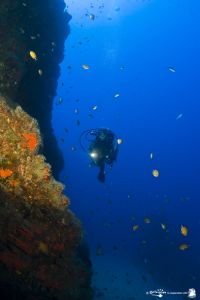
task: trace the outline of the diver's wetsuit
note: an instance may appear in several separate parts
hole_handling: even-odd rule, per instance
[[[95,152],[97,153],[97,157],[93,158],[93,163],[97,165],[100,168],[98,176],[99,181],[104,182],[105,182],[105,163],[112,165],[113,161],[116,160],[118,149],[117,145],[114,144],[115,137],[111,130],[105,129],[100,129],[91,134],[96,136],[96,137],[94,141],[93,140],[89,148],[90,153],[91,152]]]

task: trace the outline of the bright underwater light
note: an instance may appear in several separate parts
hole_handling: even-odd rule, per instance
[[[88,154],[93,158],[97,158],[98,157],[98,153],[94,151],[93,151],[90,153]]]

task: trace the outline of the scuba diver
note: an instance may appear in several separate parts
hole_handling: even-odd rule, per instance
[[[105,164],[107,164],[111,166],[112,167],[113,162],[116,160],[118,152],[118,146],[116,138],[114,134],[111,130],[103,128],[101,129],[95,129],[87,130],[82,133],[80,137],[80,143],[83,150],[88,152],[92,160],[92,165],[97,165],[95,166],[99,167],[99,171],[98,178],[100,182],[105,182]],[[83,137],[86,142],[90,142],[89,146],[87,147],[87,151],[86,149],[83,145]]]

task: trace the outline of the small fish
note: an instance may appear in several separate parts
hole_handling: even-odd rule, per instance
[[[86,70],[90,69],[90,66],[85,64],[83,64],[82,67],[85,71]]]
[[[161,222],[161,226],[163,230],[166,230],[167,227],[166,224],[162,223]]]
[[[80,124],[80,121],[78,119],[76,122],[77,126],[81,125]]]
[[[179,245],[179,249],[183,251],[188,249],[190,246],[191,245],[186,244],[182,243],[184,244]]]
[[[36,52],[35,52],[31,50],[29,53],[30,57],[34,60],[36,61],[37,60],[37,56]]]
[[[155,177],[159,177],[159,171],[156,169],[155,168],[152,172],[152,175]]]
[[[96,255],[99,256],[103,255],[103,252],[101,247],[99,245],[96,249]]]
[[[60,96],[59,98],[57,104],[58,105],[62,104],[63,100]]]
[[[154,155],[151,151],[150,155],[150,159],[153,160],[154,156]]]
[[[146,217],[145,219],[144,217],[144,223],[148,224],[151,223],[150,218]]]
[[[23,35],[25,32],[26,31],[22,28],[20,28],[20,31]]]
[[[79,114],[79,109],[76,108],[74,111],[75,114]]]
[[[178,120],[182,118],[183,114],[182,113],[180,114],[176,117],[176,120]]]
[[[139,225],[135,225],[132,227],[133,231],[135,231],[139,229]]]
[[[115,10],[116,12],[120,11],[120,7],[116,7]]]
[[[97,105],[93,105],[95,106],[92,106],[92,110],[96,110],[97,109]]]
[[[18,269],[16,272],[18,275],[22,275],[22,271],[21,273]]]
[[[168,70],[173,73],[175,73],[176,72],[175,68],[171,67],[169,67]]]
[[[181,196],[180,201],[185,202],[189,200],[189,197],[182,197]]]
[[[38,73],[41,77],[43,73],[41,69],[38,69]]]
[[[145,256],[144,260],[144,264],[147,264],[148,262],[148,260]]]
[[[123,140],[120,138],[117,139],[117,144],[120,144],[118,145],[122,144]]]
[[[141,276],[144,282],[146,283],[147,281],[147,277],[144,275]]]
[[[146,245],[147,243],[147,241],[146,240],[142,240],[141,243],[141,244]]]
[[[118,98],[120,95],[121,94],[117,93],[114,95],[114,98]]]
[[[93,118],[94,117],[91,113],[87,115],[89,116],[87,117]]]
[[[90,20],[94,20],[95,19],[95,15],[91,13],[90,15],[89,13],[89,18]]]
[[[38,250],[43,253],[46,254],[48,251],[48,245],[46,243],[42,242],[40,242],[38,246]]]
[[[183,236],[187,236],[188,234],[188,228],[185,226],[181,225],[181,233]]]

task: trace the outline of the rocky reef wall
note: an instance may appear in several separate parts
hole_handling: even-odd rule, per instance
[[[47,164],[43,155],[39,154],[41,139],[37,121],[24,112],[21,107],[11,108],[5,99],[0,96],[0,142],[1,146],[0,157],[0,299],[9,299],[46,300],[50,299],[85,300],[92,299],[92,291],[90,287],[91,269],[89,258],[82,259],[81,253],[82,229],[79,221],[69,209],[69,200],[63,193],[64,186],[55,180],[51,173],[51,166]]]
[[[59,64],[63,59],[64,42],[69,32],[68,24],[70,17],[64,10],[64,0],[0,0],[0,7],[0,159],[0,299],[23,300],[92,300],[91,277],[91,265],[87,251],[83,243],[82,230],[80,222],[69,209],[69,199],[63,193],[64,186],[56,180],[63,165],[62,157],[52,132],[51,121],[52,100],[55,95],[59,73]]]
[[[71,17],[65,10],[64,0],[1,0],[0,5],[0,94],[21,105],[22,108],[32,116],[38,120],[43,137],[43,152],[52,166],[53,175],[57,178],[59,173],[63,166],[63,159],[52,131],[51,122],[52,100],[56,93],[57,81],[59,74],[59,64],[63,60],[64,43],[69,33],[69,28],[68,23]],[[30,56],[30,51],[34,51],[37,55],[37,60],[33,60]]]

